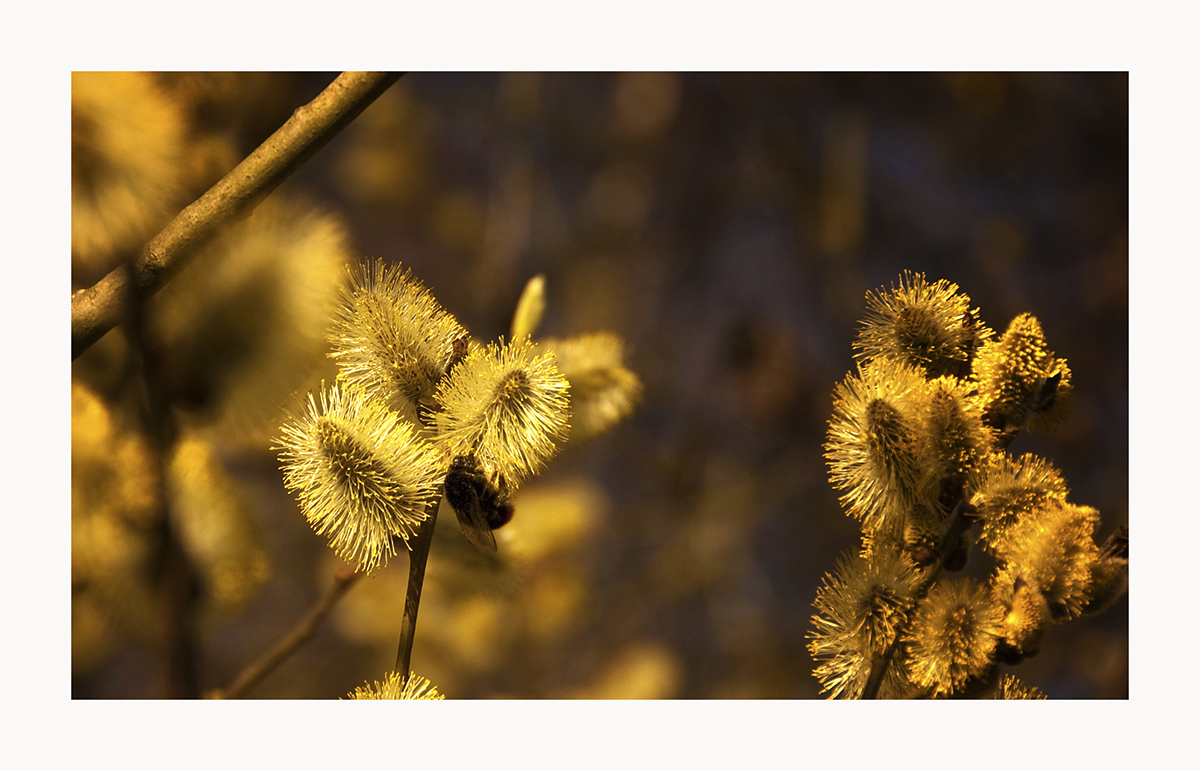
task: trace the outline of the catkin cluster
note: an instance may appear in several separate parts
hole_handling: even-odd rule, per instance
[[[1001,335],[988,328],[955,284],[905,272],[893,289],[867,293],[867,312],[854,344],[857,368],[836,386],[825,451],[831,481],[847,514],[860,522],[862,546],[842,557],[817,593],[809,649],[817,663],[815,674],[832,698],[988,695],[1004,698],[1032,698],[1039,693],[1008,676],[1001,682],[998,664],[1014,664],[1036,652],[1050,624],[1107,608],[1126,590],[1128,570],[1127,540],[1123,527],[1101,547],[1093,539],[1100,520],[1097,510],[1069,502],[1066,481],[1048,460],[1029,454],[1014,457],[1006,450],[1020,430],[1046,428],[1064,419],[1073,386],[1067,362],[1050,351],[1039,323],[1031,314],[1018,315]],[[961,569],[976,542],[994,562],[985,579],[945,577]]]
[[[352,268],[341,291],[329,339],[339,370],[337,382],[308,397],[307,405],[290,415],[277,441],[286,487],[293,491],[308,522],[344,560],[367,572],[386,563],[401,542],[407,545],[445,493],[470,540],[483,548],[496,549],[489,532],[511,518],[510,496],[554,456],[568,436],[572,411],[594,433],[628,414],[640,393],[640,381],[623,366],[619,338],[603,335],[537,343],[530,340],[544,306],[543,279],[531,281],[517,309],[512,339],[480,345],[408,270],[378,261]],[[559,350],[564,351],[568,366],[560,366]]]

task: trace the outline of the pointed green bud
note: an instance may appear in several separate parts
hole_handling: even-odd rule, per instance
[[[528,281],[519,300],[512,320],[511,331],[511,339],[515,341],[525,337],[532,337],[540,323],[545,309],[545,279],[543,275],[538,275]]]

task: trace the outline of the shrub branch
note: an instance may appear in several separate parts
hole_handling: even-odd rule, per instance
[[[334,581],[323,595],[301,620],[262,657],[243,668],[227,688],[210,693],[208,698],[223,699],[238,698],[272,672],[289,656],[305,642],[313,636],[320,624],[340,599],[362,575],[345,565],[336,572]]]
[[[415,636],[415,629],[430,546],[432,542],[440,500],[440,496],[430,503],[427,510],[428,516],[420,525],[415,538],[411,541],[411,550],[409,554],[409,574],[395,669],[406,684],[410,673],[411,651]]]
[[[130,261],[118,267],[93,286],[73,293],[71,300],[72,361],[126,317],[133,302],[149,297],[184,267],[191,257],[218,234],[222,228],[247,217],[273,190],[354,119],[403,74],[348,72],[341,74],[311,102],[298,108],[283,126],[196,201],[184,209]]]

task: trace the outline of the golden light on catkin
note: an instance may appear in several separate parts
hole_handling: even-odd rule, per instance
[[[448,457],[475,456],[487,476],[503,478],[510,491],[544,466],[567,436],[570,407],[568,382],[558,369],[553,354],[537,354],[534,345],[525,338],[510,343],[492,344],[471,351],[440,384],[435,398],[442,408],[433,418],[437,430],[436,445]]]
[[[351,700],[444,700],[445,696],[426,678],[411,673],[407,679],[397,672],[388,672],[383,681],[376,681],[357,688],[345,698]]]
[[[468,333],[457,321],[407,269],[387,265],[380,260],[365,263],[351,273],[348,283],[344,286],[329,339],[334,349],[330,355],[339,364],[341,380],[417,424],[436,405],[433,396],[454,355],[456,342],[466,337]]]
[[[830,421],[825,449],[832,486],[842,491],[841,500],[850,515],[862,521],[865,530],[872,531],[884,524],[885,520],[898,518],[917,502],[920,478],[918,434],[926,387],[925,381],[919,370],[888,360],[881,360],[860,369],[857,375],[851,374],[835,387],[833,416]]]
[[[426,516],[425,509],[436,493],[444,471],[431,447],[418,437],[411,426],[385,408],[364,397],[363,393],[334,385],[322,390],[318,401],[310,392],[306,409],[292,416],[282,429],[282,438],[278,440],[285,486],[295,494],[304,515],[317,534],[327,536],[331,547],[344,559],[366,572],[385,564],[396,552],[396,538],[407,543]]]

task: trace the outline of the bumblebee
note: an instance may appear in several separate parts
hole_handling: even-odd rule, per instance
[[[515,507],[509,502],[507,487],[502,479],[495,485],[489,480],[474,455],[462,455],[453,459],[444,484],[444,495],[456,513],[462,531],[468,540],[482,551],[496,552],[497,548],[492,531],[508,523],[513,517]]]

